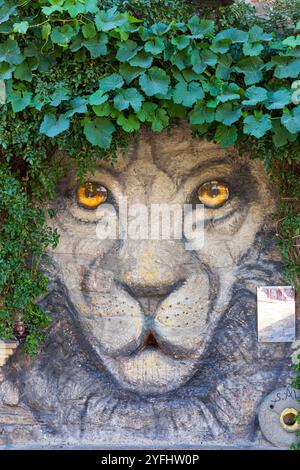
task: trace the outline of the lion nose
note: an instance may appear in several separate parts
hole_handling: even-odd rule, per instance
[[[151,295],[168,295],[180,279],[186,278],[188,274],[187,269],[192,263],[191,255],[183,249],[182,244],[178,241],[135,241],[127,240],[123,245],[119,251],[118,268],[118,279],[126,284],[137,292],[139,287],[142,297],[145,291],[151,292]]]
[[[171,284],[162,284],[153,286],[144,286],[119,282],[120,287],[127,291],[129,294],[139,302],[146,316],[154,316],[159,304],[173,292],[180,288],[184,282],[184,278]]]

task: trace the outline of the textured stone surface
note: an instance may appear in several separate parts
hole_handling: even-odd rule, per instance
[[[117,205],[120,196],[126,196],[129,203],[192,203],[200,185],[211,180],[224,180],[230,185],[230,199],[221,209],[205,209],[205,242],[203,248],[196,251],[185,251],[183,240],[97,240],[96,232],[97,213],[78,207],[75,196],[77,183],[72,170],[59,186],[59,196],[55,202],[56,217],[50,222],[61,232],[60,244],[44,267],[50,278],[50,293],[41,302],[54,318],[46,343],[38,359],[30,360],[18,350],[5,367],[5,377],[0,390],[0,444],[18,443],[22,445],[33,443],[59,445],[138,446],[199,446],[203,445],[270,446],[259,431],[257,412],[259,404],[270,391],[291,382],[291,347],[287,344],[258,344],[256,321],[256,286],[283,284],[281,263],[271,222],[271,214],[274,209],[274,191],[260,162],[239,157],[233,149],[221,150],[214,144],[192,140],[188,129],[178,129],[161,134],[143,133],[113,169],[104,161],[91,178],[110,190],[109,201]],[[150,333],[155,339],[156,345],[148,344]]]

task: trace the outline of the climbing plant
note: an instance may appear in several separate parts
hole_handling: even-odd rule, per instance
[[[50,318],[37,306],[36,300],[45,292],[47,281],[38,268],[45,247],[57,245],[58,234],[45,226],[44,200],[55,195],[55,184],[72,160],[76,164],[79,179],[100,158],[115,159],[117,148],[126,146],[134,134],[143,126],[149,126],[155,133],[184,119],[188,120],[195,135],[213,140],[224,148],[234,145],[251,156],[262,158],[274,181],[281,181],[280,190],[283,197],[279,210],[278,234],[289,279],[299,286],[299,267],[296,242],[299,231],[300,216],[295,203],[299,195],[297,176],[300,152],[300,23],[294,25],[294,33],[283,36],[254,24],[250,28],[220,27],[220,21],[188,15],[189,9],[183,9],[182,14],[168,18],[167,10],[159,10],[160,21],[148,21],[134,16],[132,11],[119,12],[116,7],[100,9],[98,0],[51,0],[29,1],[0,0],[0,290],[0,338],[12,338],[14,322],[23,317],[28,333],[24,347],[30,355],[36,352]]]

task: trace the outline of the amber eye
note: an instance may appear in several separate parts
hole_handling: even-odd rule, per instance
[[[77,201],[80,205],[88,209],[96,209],[100,205],[106,201],[108,192],[106,188],[97,183],[89,181],[79,186],[76,191]]]
[[[200,186],[198,190],[198,195],[199,201],[207,207],[212,208],[216,208],[220,207],[228,200],[229,196],[229,188],[227,183],[215,180],[212,180]]]

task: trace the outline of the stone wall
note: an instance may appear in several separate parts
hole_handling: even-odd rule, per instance
[[[72,168],[66,178],[60,182],[54,208],[57,216],[49,222],[61,232],[59,245],[44,268],[50,279],[50,292],[40,303],[53,317],[46,343],[37,359],[28,359],[19,348],[3,369],[4,376],[0,388],[0,441],[2,445],[39,444],[160,447],[218,446],[269,447],[260,430],[257,417],[259,405],[268,393],[292,382],[291,345],[283,343],[258,344],[257,339],[256,310],[256,287],[263,285],[283,285],[282,266],[271,217],[276,199],[276,189],[270,184],[261,162],[240,157],[234,149],[224,150],[213,144],[192,139],[188,128],[183,127],[161,134],[143,132],[113,169],[107,162],[100,163],[95,174],[86,177],[98,190],[90,196],[97,209],[87,208]],[[150,209],[152,204],[191,204],[190,218],[199,200],[198,194],[205,195],[204,245],[188,249],[189,235],[172,239],[140,239],[132,237],[101,240],[97,237],[96,226],[113,227],[120,217],[124,196],[130,206],[141,203]],[[217,205],[212,203],[206,184],[221,188]],[[110,211],[99,203],[100,192],[116,211]],[[137,205],[130,217],[136,217]]]

